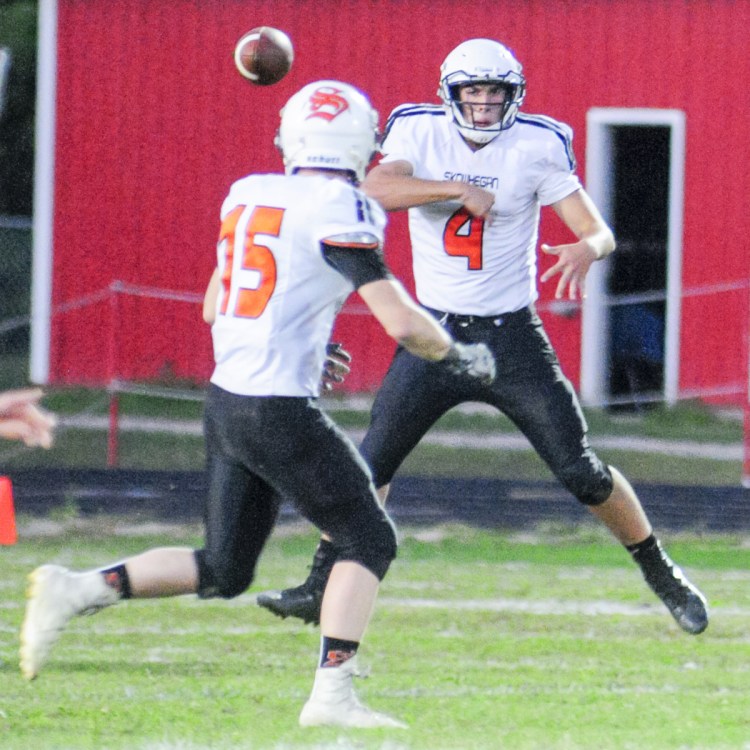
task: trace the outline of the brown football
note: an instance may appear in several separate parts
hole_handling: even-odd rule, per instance
[[[292,65],[294,57],[293,47],[290,38],[281,30],[268,26],[261,26],[253,29],[242,36],[236,44],[234,58],[236,66],[240,74],[254,84],[264,86],[274,84],[281,80],[289,71]]]

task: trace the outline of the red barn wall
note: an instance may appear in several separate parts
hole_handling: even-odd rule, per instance
[[[746,381],[748,238],[747,185],[750,60],[747,42],[750,0],[612,0],[608,2],[558,2],[531,0],[462,3],[448,0],[373,2],[362,0],[257,0],[253,3],[199,0],[120,0],[116,4],[87,0],[58,0],[58,56],[53,307],[67,309],[52,316],[49,378],[59,383],[101,383],[113,378],[144,379],[171,376],[203,381],[211,371],[210,338],[196,303],[123,296],[67,310],[71,304],[116,282],[202,294],[213,266],[219,207],[230,182],[251,171],[279,171],[282,163],[272,144],[280,107],[293,92],[312,79],[343,78],[367,90],[383,121],[393,106],[404,101],[435,101],[439,63],[451,48],[464,39],[489,35],[510,45],[524,65],[529,84],[525,111],[545,113],[573,125],[581,178],[585,176],[585,116],[591,106],[681,108],[688,115],[683,273],[685,290],[728,284],[736,290],[729,294],[688,296],[683,304],[681,389]],[[291,35],[297,53],[293,70],[280,84],[266,88],[251,87],[232,67],[233,44],[244,31],[261,24],[278,26]],[[370,390],[379,384],[392,346],[370,317],[362,313],[355,296],[337,325],[337,334],[357,358],[348,389]],[[567,372],[577,383],[580,351],[580,319],[544,315]],[[394,270],[412,285],[404,216],[392,216],[386,256]],[[554,244],[570,237],[553,215],[544,213],[541,239]],[[555,287],[542,289],[542,310]]]

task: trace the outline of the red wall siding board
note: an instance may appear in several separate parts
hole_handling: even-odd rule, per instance
[[[394,105],[406,101],[435,101],[439,64],[452,46],[471,36],[494,36],[509,44],[524,64],[529,81],[526,111],[547,113],[572,125],[580,176],[585,176],[585,117],[592,106],[679,108],[687,113],[687,133],[683,279],[685,288],[748,279],[750,222],[746,212],[750,64],[745,33],[750,24],[749,0],[619,0],[553,3],[545,0],[473,3],[470,15],[458,0],[381,2],[319,0],[238,2],[123,0],[113,5],[84,0],[59,0],[58,102],[53,303],[58,304],[80,298],[119,280],[141,285],[202,292],[213,265],[220,203],[231,181],[250,171],[278,171],[282,163],[272,144],[280,106],[301,85],[316,78],[339,77],[366,88],[383,121]],[[148,377],[169,369],[180,377],[204,378],[211,365],[197,360],[210,354],[208,333],[183,303],[169,303],[169,310],[142,301],[124,306],[131,316],[121,350],[128,377]],[[683,305],[681,386],[689,388],[730,377],[719,348],[741,351],[747,323],[747,292],[732,295],[730,316],[725,296],[694,298]],[[51,345],[51,377],[60,382],[103,381],[109,376],[101,353],[108,340],[106,304],[54,316]],[[296,66],[282,83],[266,89],[249,86],[233,69],[231,49],[242,32],[262,23],[283,27],[295,42]],[[376,388],[393,346],[354,297],[335,329],[358,358],[349,389]],[[564,318],[545,311],[544,315],[566,371],[577,382],[581,317]],[[413,289],[405,217],[391,217],[386,258]],[[544,211],[540,238],[554,244],[570,237],[552,212]],[[553,299],[554,282],[541,289],[542,309]],[[741,380],[748,365],[731,360]],[[705,326],[718,326],[707,338]],[[551,261],[539,258],[543,270]]]
[[[688,390],[693,390],[709,384],[717,388],[730,388],[738,385],[745,386],[746,351],[743,342],[746,335],[746,324],[743,328],[735,346],[728,346],[722,334],[726,327],[728,319],[738,317],[748,321],[748,288],[720,295],[721,304],[707,303],[705,297],[688,297],[683,303],[684,320],[683,329],[683,359],[691,363],[690,368],[682,374],[681,387]],[[741,399],[734,399],[736,403],[742,403]]]
[[[727,223],[747,227],[747,213],[740,207],[748,188],[746,173],[739,165],[747,156],[747,131],[750,106],[746,85],[740,83],[743,77],[746,82],[748,53],[747,44],[734,29],[742,20],[742,8],[747,21],[747,3],[732,3],[731,14],[711,13],[710,33],[700,33],[693,27],[696,48],[691,55],[685,88],[690,107],[689,115],[688,166],[692,189],[686,207],[686,236],[695,237],[695,242],[686,245],[685,284],[689,286],[720,281],[747,274],[747,265],[738,249],[727,249],[727,242],[734,231]]]
[[[736,200],[739,184],[747,179],[736,169],[746,140],[741,133],[747,124],[747,108],[744,114],[736,110],[737,95],[727,83],[732,80],[731,64],[720,40],[730,33],[731,18],[713,18],[712,35],[696,35],[697,53],[691,59],[686,85],[686,97],[690,102],[688,125],[687,176],[690,187],[686,201],[683,287],[690,290],[748,277],[748,268],[740,246],[730,247],[735,228],[727,224],[745,223],[742,207]],[[740,293],[701,296],[685,300],[683,310],[681,386],[688,389],[699,387],[702,383],[721,384],[742,381],[746,365],[740,344],[747,315],[747,289]]]

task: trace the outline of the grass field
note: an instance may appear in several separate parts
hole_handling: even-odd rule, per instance
[[[742,473],[742,461],[734,455],[669,457],[647,448],[641,450],[620,450],[597,446],[597,440],[604,436],[627,438],[636,441],[642,438],[736,446],[742,442],[742,420],[733,415],[729,417],[698,402],[686,402],[672,408],[660,406],[637,415],[624,415],[601,409],[586,409],[592,442],[604,460],[620,468],[631,481],[713,486],[738,486]],[[202,436],[180,429],[180,425],[195,424],[202,414],[202,402],[128,394],[120,396],[121,417],[166,420],[174,426],[172,432],[121,431],[119,435],[119,466],[132,469],[198,470],[204,466],[204,448]],[[99,417],[97,429],[61,426],[56,443],[51,451],[30,450],[7,444],[0,446],[0,467],[7,471],[17,468],[44,467],[75,467],[102,468],[107,465],[106,417],[109,401],[106,392],[90,389],[52,389],[44,404],[63,417]],[[401,474],[445,476],[470,476],[523,480],[552,479],[551,473],[532,450],[479,449],[460,445],[460,439],[451,445],[433,445],[427,438],[412,452],[402,468]],[[510,420],[493,412],[468,413],[454,410],[441,419],[434,429],[451,432],[459,438],[463,435],[520,435]],[[334,398],[325,402],[335,421],[346,429],[364,430],[370,416],[367,410],[346,408],[345,402]]]
[[[0,550],[0,673],[0,746],[5,750],[204,750],[321,748],[465,750],[708,750],[750,750],[750,539],[739,537],[683,537],[667,540],[668,548],[709,596],[713,614],[710,628],[698,638],[683,634],[651,594],[623,550],[595,527],[538,529],[534,534],[493,533],[462,527],[402,530],[401,552],[388,577],[360,657],[372,674],[357,687],[364,701],[409,723],[409,730],[301,730],[297,716],[309,690],[318,646],[318,630],[274,617],[254,605],[254,592],[298,582],[304,572],[315,538],[308,527],[278,528],[249,593],[231,601],[199,601],[193,597],[128,603],[71,623],[38,681],[25,683],[17,671],[17,632],[22,619],[24,578],[37,564],[53,561],[76,568],[96,566],[157,545],[199,544],[198,528],[134,528],[106,520],[68,521],[53,532],[20,519],[21,542]]]

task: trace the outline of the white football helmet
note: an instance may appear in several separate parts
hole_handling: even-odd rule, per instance
[[[482,145],[491,141],[502,131],[512,126],[525,95],[526,81],[522,73],[522,67],[508,48],[496,41],[488,39],[473,39],[462,43],[449,53],[441,67],[438,95],[442,100],[445,108],[452,116],[458,129],[466,139]],[[467,121],[458,102],[459,86],[472,83],[500,83],[506,88],[507,94],[499,122],[495,125],[480,128]]]
[[[366,169],[376,152],[378,140],[378,115],[365,95],[352,85],[334,80],[321,80],[307,85],[291,97],[281,111],[281,122],[276,143],[282,154],[286,173],[293,174],[297,169],[306,168],[347,170],[354,174],[358,182],[364,179]]]

